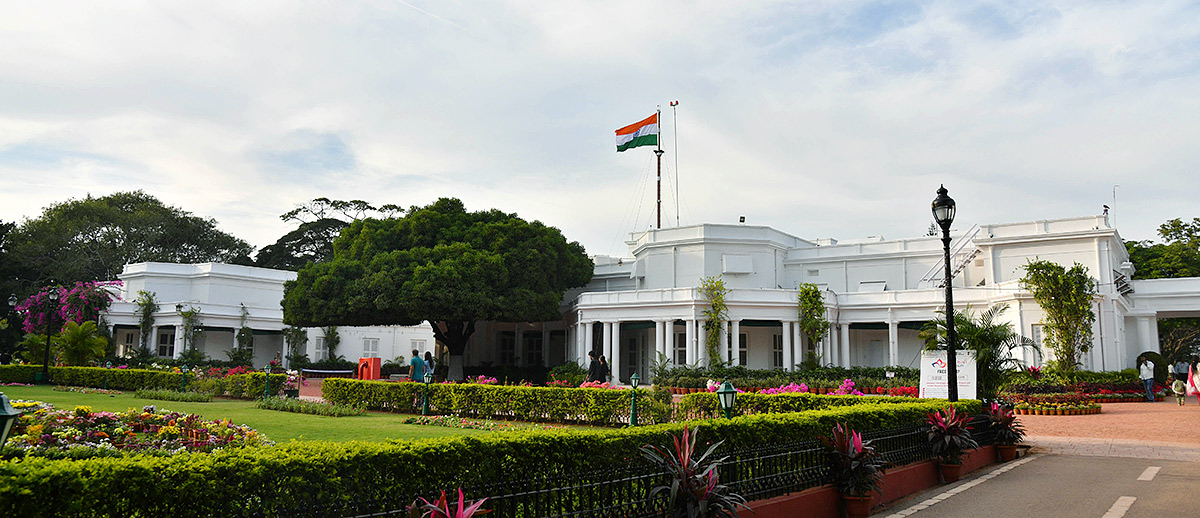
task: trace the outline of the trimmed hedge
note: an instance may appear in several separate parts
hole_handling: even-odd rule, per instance
[[[640,460],[639,445],[664,444],[685,425],[665,424],[617,430],[510,432],[473,436],[459,436],[414,442],[364,443],[294,442],[273,447],[230,449],[208,454],[183,453],[168,457],[128,457],[75,460],[26,459],[19,462],[0,462],[0,516],[181,516],[286,515],[289,508],[418,494],[431,498],[438,491],[520,478],[552,477],[574,472],[621,467]],[[700,442],[725,440],[740,447],[794,443],[827,434],[835,423],[844,422],[859,431],[907,426],[923,422],[927,413],[947,405],[940,401],[887,404],[875,403],[790,414],[767,414],[691,423],[699,426]],[[982,410],[979,401],[962,401],[954,406],[973,414]]]
[[[632,390],[587,389],[575,388],[506,386],[459,383],[457,384],[429,384],[431,410],[437,413],[476,418],[617,426],[628,423]],[[391,412],[420,413],[424,387],[422,383],[367,381],[328,377],[322,384],[322,397],[333,403]],[[671,419],[670,394],[664,390],[654,391],[639,388],[639,423],[667,423]]]
[[[106,378],[108,388],[129,391],[142,389],[161,390],[177,390],[181,389],[184,374],[164,371],[137,369],[110,369],[99,367],[50,367],[50,380],[55,384],[99,388],[105,387]],[[210,393],[216,396],[227,396],[236,398],[253,399],[262,397],[266,373],[251,372],[223,378],[197,378],[194,374],[188,373],[188,389]],[[41,365],[0,365],[0,383],[18,382],[31,384],[34,380],[34,374],[42,370]],[[270,379],[272,393],[277,394],[281,392],[287,376],[283,374],[271,374]]]
[[[816,395],[808,393],[788,393],[769,395],[754,393],[738,393],[736,400],[734,415],[738,416],[759,414],[800,412],[846,406],[860,405],[866,403],[888,404],[911,403],[930,400],[905,397],[864,396],[844,395]],[[716,394],[709,392],[687,394],[676,406],[677,415],[682,418],[699,419],[711,419],[723,416]]]

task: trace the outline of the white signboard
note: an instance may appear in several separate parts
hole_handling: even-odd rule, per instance
[[[948,398],[948,374],[947,353],[944,349],[937,351],[923,351],[921,360],[919,396],[923,398]],[[974,351],[957,350],[956,354],[958,390],[958,399],[977,399],[977,375],[976,360]]]

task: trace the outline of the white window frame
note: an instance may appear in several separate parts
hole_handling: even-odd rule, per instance
[[[363,350],[362,357],[367,358],[376,358],[380,357],[379,354],[380,339],[372,337],[363,337]]]
[[[166,358],[170,358],[174,357],[175,351],[175,328],[163,328],[158,330],[157,336],[158,336],[156,351],[159,357]],[[163,353],[164,349],[166,350],[166,354]]]
[[[326,346],[326,337],[316,337],[314,341],[315,346],[314,357],[314,361],[320,361],[328,359],[328,350]]]
[[[783,336],[780,334],[773,334],[772,351],[772,368],[779,369],[784,369],[783,360]]]

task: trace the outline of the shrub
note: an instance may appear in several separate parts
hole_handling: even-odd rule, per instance
[[[903,397],[877,397],[842,395],[838,396],[824,396],[805,393],[783,393],[777,394],[739,393],[736,399],[734,415],[745,415],[799,412],[870,403],[884,404],[910,403],[925,400]],[[686,395],[676,406],[676,412],[678,416],[695,419],[711,419],[724,415],[714,392],[700,392]]]
[[[197,402],[211,402],[213,398],[212,394],[208,393],[189,391],[184,392],[172,390],[144,389],[135,390],[135,397],[146,399],[150,399],[170,401]]]
[[[104,368],[100,367],[50,367],[50,378],[55,384],[98,388],[106,385],[113,389],[132,391],[143,389],[157,389],[176,390],[183,389],[183,377],[188,376],[188,386],[194,390],[207,392],[217,396],[227,395],[236,398],[256,399],[263,396],[265,373],[254,371],[228,377],[221,383],[200,383],[198,387],[195,373],[187,374],[157,370]],[[0,383],[16,382],[29,383],[33,381],[33,373],[41,371],[41,365],[2,365],[0,369]],[[287,375],[273,373],[270,377],[270,387],[273,394],[280,394]]]
[[[269,397],[258,400],[256,407],[262,409],[273,410],[333,417],[358,416],[366,413],[363,408],[326,402],[307,401],[293,398]]]

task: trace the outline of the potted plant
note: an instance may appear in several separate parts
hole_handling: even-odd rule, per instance
[[[1016,444],[1022,441],[1025,434],[1023,426],[1017,419],[1013,411],[993,403],[986,408],[990,423],[991,429],[995,432],[996,448],[1000,461],[1005,462],[1015,459],[1016,455]]]
[[[669,472],[671,479],[670,484],[653,488],[650,494],[651,499],[663,492],[668,493],[671,518],[714,517],[737,517],[737,505],[749,509],[745,498],[719,483],[717,468],[726,458],[713,458],[713,453],[725,441],[720,441],[712,445],[701,455],[697,456],[696,446],[698,430],[685,427],[680,437],[672,437],[673,447],[671,452],[657,446],[645,445],[641,447],[643,456]]]
[[[303,385],[307,386],[307,382],[302,377],[299,371],[295,370],[289,370],[287,373],[287,378],[284,385],[283,392],[285,397],[290,398],[298,398],[299,394],[299,386]]]
[[[869,514],[872,506],[873,494],[879,490],[885,463],[869,441],[864,441],[859,433],[851,429],[846,424],[838,423],[832,430],[832,436],[820,438],[825,450],[826,464],[830,469],[833,484],[841,496],[849,518],[866,518]]]
[[[967,424],[969,416],[963,413],[958,413],[952,405],[927,415],[927,423],[930,427],[928,436],[933,452],[940,459],[939,466],[942,476],[946,483],[956,482],[961,476],[962,464],[962,456],[966,450],[975,449],[979,447],[978,443],[974,440]]]
[[[475,502],[467,501],[461,488],[458,488],[458,502],[448,501],[446,492],[442,491],[440,497],[433,502],[420,498],[424,504],[418,507],[418,503],[414,501],[412,505],[407,508],[409,518],[421,517],[430,518],[468,518],[489,513],[491,510],[479,509],[488,498],[481,499]]]

